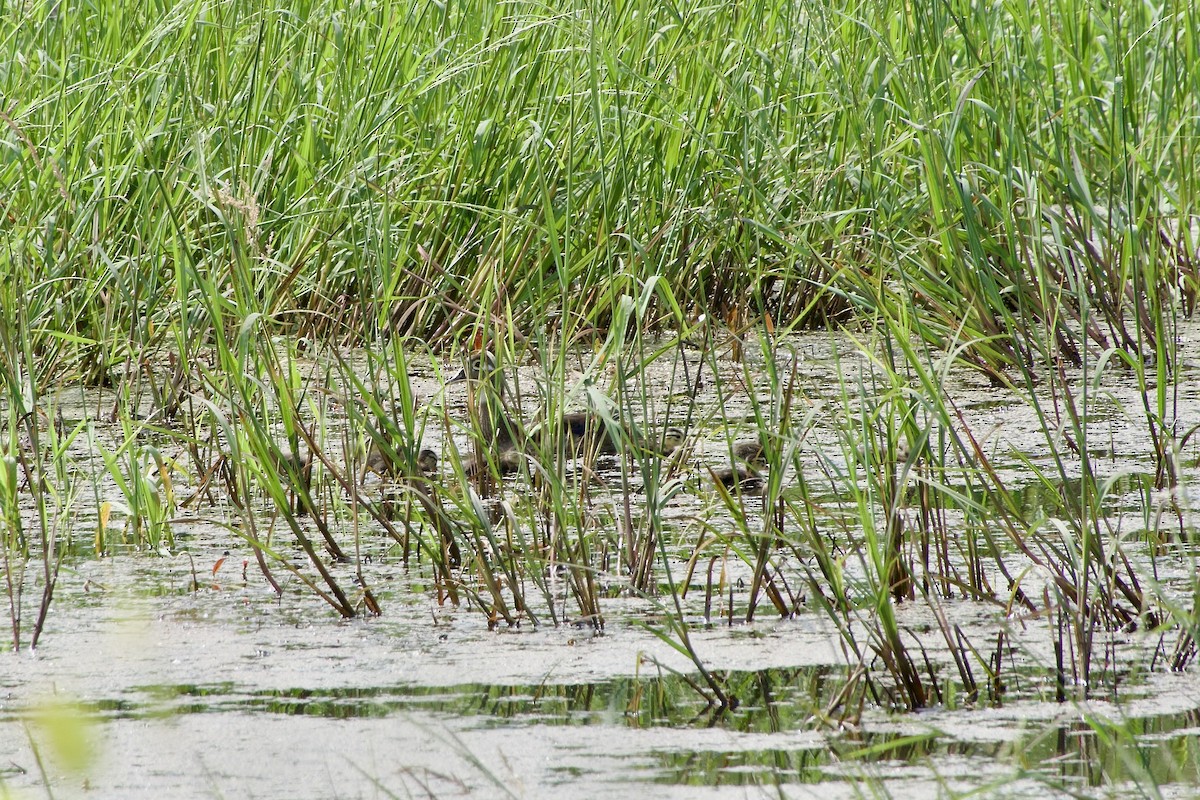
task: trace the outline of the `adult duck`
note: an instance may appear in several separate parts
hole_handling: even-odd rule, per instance
[[[476,463],[490,461],[503,472],[516,470],[523,461],[531,439],[520,420],[509,415],[506,410],[506,381],[492,353],[482,351],[469,355],[463,368],[448,382],[467,381],[472,385],[472,392],[484,450],[476,450]],[[609,425],[599,415],[586,411],[565,412],[557,421],[558,440],[563,442],[567,457],[578,457],[586,455],[615,455],[630,446],[641,447],[661,455],[668,455],[683,443],[683,432],[675,427],[667,427],[660,442],[642,437],[623,424]],[[546,431],[543,426],[537,433]]]

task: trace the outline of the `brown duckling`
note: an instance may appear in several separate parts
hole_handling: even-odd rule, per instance
[[[467,358],[463,369],[449,379],[449,383],[466,381],[473,387],[475,408],[477,409],[481,432],[489,449],[496,453],[502,453],[519,449],[527,439],[524,428],[519,419],[512,418],[504,410],[506,384],[503,373],[498,369],[494,356],[485,351],[472,354]],[[483,454],[477,453],[476,461],[485,460],[478,457]]]
[[[520,420],[510,417],[504,410],[506,383],[493,355],[485,351],[469,355],[463,368],[449,382],[469,380],[477,387],[476,402],[482,435],[495,466],[503,473],[517,471],[526,461],[525,451],[529,436]],[[615,455],[631,442],[662,455],[669,455],[683,443],[683,431],[674,426],[666,428],[661,442],[635,436],[626,426],[615,432],[596,414],[585,411],[566,412],[558,419],[558,431],[569,456],[576,457],[587,454],[598,455]],[[475,463],[486,463],[487,458],[477,450]]]
[[[735,459],[751,463],[764,463],[765,453],[761,439],[747,439],[734,442],[731,449],[732,454]]]
[[[664,429],[661,439],[656,444],[655,450],[661,456],[665,457],[673,455],[684,444],[685,438],[684,430],[676,426],[669,426]]]
[[[763,446],[760,440],[741,440],[733,444],[731,448],[733,460],[729,467],[718,470],[709,469],[714,482],[728,489],[737,487],[744,491],[757,489],[762,486],[762,471],[767,465]]]
[[[714,483],[719,484],[727,489],[739,488],[744,491],[752,491],[762,486],[762,474],[757,465],[747,462],[733,463],[730,467],[717,470],[710,469],[710,473]]]
[[[296,514],[310,513],[314,510],[304,499],[305,493],[311,493],[314,461],[314,455],[310,449],[302,443],[294,452],[288,444],[280,444],[275,466],[288,488],[292,510]],[[296,480],[291,479],[294,473]]]
[[[418,452],[417,463],[418,468],[424,477],[432,477],[437,474],[439,462],[437,454],[432,450],[427,448],[423,448]]]
[[[365,479],[368,473],[373,473],[384,479],[399,477],[404,471],[404,465],[402,460],[395,460],[385,452],[378,442],[373,442],[366,457],[360,476],[360,482]],[[432,449],[422,448],[418,453],[416,461],[417,471],[422,477],[429,478],[434,476],[438,470],[438,456]]]

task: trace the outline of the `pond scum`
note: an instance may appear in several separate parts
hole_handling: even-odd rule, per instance
[[[664,612],[653,631],[695,661],[690,686],[716,712],[736,712],[736,694],[690,645],[694,625],[818,614],[837,630],[846,673],[809,725],[852,724],[866,707],[903,711],[1002,704],[1021,653],[1049,640],[1052,700],[1115,699],[1130,670],[1195,671],[1198,584],[1187,481],[1195,462],[1195,357],[1181,328],[1196,303],[1200,129],[1200,16],[1190,3],[863,3],[848,8],[803,0],[740,3],[314,2],[29,3],[0,14],[0,362],[4,391],[0,516],[12,650],[41,645],[63,566],[131,549],[145,559],[186,546],[173,531],[188,516],[221,517],[232,539],[250,544],[263,582],[289,572],[341,617],[388,613],[360,566],[362,539],[392,537],[398,565],[428,572],[437,601],[478,611],[481,627],[578,624],[602,631],[609,594],[655,596]],[[1029,412],[1029,450],[1003,461],[946,380],[965,368]],[[798,331],[827,330],[852,346],[819,399],[798,378]],[[1137,428],[1134,485],[1093,425],[1111,408],[1116,384],[1134,389],[1121,411]],[[419,394],[410,375],[440,364],[439,386],[468,361],[465,410]],[[950,601],[978,603],[1019,624],[976,636],[944,613]],[[686,538],[670,517],[673,497],[712,484]],[[933,635],[917,635],[897,622],[898,607],[927,606]],[[63,398],[76,387],[105,404],[81,411]],[[693,467],[698,442],[721,454]],[[441,441],[436,472],[419,455]]]

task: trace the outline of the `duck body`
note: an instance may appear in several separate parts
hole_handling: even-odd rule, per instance
[[[490,469],[499,474],[512,474],[521,470],[528,462],[527,458],[523,451],[514,448],[495,452],[490,457],[477,458],[466,465],[466,473],[468,477],[473,477],[482,469]]]
[[[614,439],[614,431],[609,430],[602,419],[593,414],[581,411],[562,414],[559,423],[560,431],[569,451],[578,456],[586,454],[607,455],[616,454],[620,449],[619,434]]]
[[[509,416],[505,410],[506,383],[503,375],[497,367],[495,359],[490,353],[480,352],[468,357],[464,366],[458,373],[449,379],[449,383],[466,381],[471,389],[470,403],[477,412],[480,429],[484,442],[492,449],[498,452],[516,449],[526,440],[524,428],[520,420]]]
[[[596,414],[581,411],[566,413],[561,417],[559,427],[568,451],[577,457],[585,455],[615,455],[631,449],[635,452],[644,452],[660,457],[670,456],[683,445],[685,437],[682,429],[671,425],[665,428],[660,436],[648,436],[637,432],[622,423],[616,432]]]
[[[360,477],[360,483],[368,473],[374,473],[381,477],[394,475],[396,471],[396,465],[392,458],[386,454],[379,444],[373,442],[365,459]]]
[[[405,466],[402,460],[393,459],[378,442],[373,442],[365,460],[360,477],[360,483],[368,473],[374,473],[381,478],[394,479],[405,473]],[[438,457],[435,451],[428,448],[423,448],[418,452],[416,460],[417,474],[426,478],[434,476],[438,470]]]
[[[739,488],[744,491],[760,488],[763,482],[761,473],[755,465],[747,463],[736,463],[727,468],[716,470],[710,470],[714,482],[728,489]]]
[[[312,490],[312,483],[314,456],[311,450],[302,444],[294,452],[287,443],[280,444],[275,466],[289,490],[292,512],[298,514],[310,514],[315,510],[305,498]]]
[[[735,441],[731,446],[732,462],[729,467],[717,470],[710,469],[713,481],[728,489],[755,490],[763,485],[763,471],[767,466],[765,453],[761,438]]]
[[[731,449],[732,454],[735,459],[754,464],[763,464],[765,461],[765,453],[761,440],[757,439],[747,439],[734,442]]]
[[[461,370],[449,379],[449,383],[467,381],[470,390],[469,403],[474,408],[479,427],[479,434],[475,441],[471,460],[464,466],[467,477],[490,471],[502,474],[510,474],[519,470],[525,461],[524,453],[527,436],[520,420],[509,415],[504,408],[506,385],[503,374],[498,370],[495,359],[489,352],[479,352],[469,356]]]
[[[504,376],[497,368],[494,356],[487,352],[479,352],[468,357],[464,366],[449,382],[470,380],[476,388],[475,403],[478,413],[481,437],[476,443],[476,450],[470,474],[489,463],[502,473],[517,472],[526,462],[531,438],[519,419],[509,416],[504,409],[506,386]],[[683,433],[679,428],[667,427],[661,442],[642,438],[620,422],[616,430],[597,414],[585,410],[563,413],[551,428],[541,427],[533,431],[534,435],[553,432],[564,445],[564,455],[573,458],[586,456],[618,454],[631,445],[644,448],[660,455],[668,455],[683,443]]]

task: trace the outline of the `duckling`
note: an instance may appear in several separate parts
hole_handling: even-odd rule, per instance
[[[417,458],[417,466],[423,476],[429,478],[437,474],[438,470],[438,456],[433,450],[426,448],[422,448],[419,452]]]
[[[765,457],[764,448],[760,438],[735,441],[731,449],[733,457],[746,462],[755,463],[760,463],[764,461]]]
[[[395,460],[387,454],[379,442],[372,442],[360,475],[360,483],[366,478],[367,474],[373,473],[382,478],[395,478],[402,474],[404,470],[403,460]],[[438,456],[432,449],[422,448],[418,453],[416,461],[417,470],[422,477],[429,478],[436,474],[438,470]]]
[[[763,482],[761,472],[756,465],[748,462],[733,463],[730,467],[718,470],[709,469],[713,482],[719,484],[727,489],[739,488],[744,491],[752,491],[761,487]]]
[[[685,440],[685,435],[683,430],[676,426],[668,426],[664,430],[660,441],[652,443],[657,446],[653,448],[659,456],[666,457],[673,455],[683,444]]]
[[[762,471],[767,465],[761,440],[743,440],[734,443],[732,447],[733,461],[728,468],[717,470],[709,469],[714,482],[728,489],[738,487],[744,491],[752,491],[762,486]]]
[[[497,367],[494,355],[484,351],[471,354],[460,371],[449,379],[449,383],[465,381],[476,388],[475,403],[478,413],[481,431],[489,448],[498,453],[516,450],[527,440],[523,426],[520,421],[509,416],[504,410],[506,383],[503,374]]]

